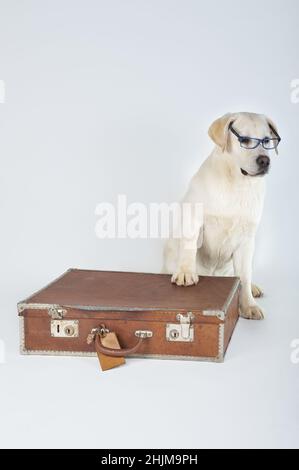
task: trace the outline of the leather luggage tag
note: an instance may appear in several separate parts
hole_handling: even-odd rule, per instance
[[[96,345],[96,350],[97,354],[100,364],[102,370],[104,371],[120,366],[126,362],[124,357],[116,357],[108,356],[104,354],[98,350]],[[121,349],[116,335],[114,332],[109,332],[104,336],[100,336],[100,341],[103,346],[108,348],[117,349]]]

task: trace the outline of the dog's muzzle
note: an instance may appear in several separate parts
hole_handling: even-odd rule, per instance
[[[270,166],[270,158],[266,155],[261,155],[257,157],[256,161],[259,170],[254,174],[251,174],[249,173],[245,170],[241,168],[241,173],[245,176],[261,176],[266,174],[267,173],[268,173]]]

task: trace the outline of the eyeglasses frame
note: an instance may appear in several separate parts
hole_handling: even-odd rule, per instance
[[[265,150],[273,150],[277,148],[281,140],[282,139],[270,123],[269,126],[271,130],[276,137],[278,141],[277,145],[275,147],[269,148],[265,147],[264,144],[265,140],[269,139],[268,137],[264,137],[263,139],[248,137],[250,136],[241,136],[233,127],[233,123],[230,123],[229,128],[230,131],[237,137],[241,147],[243,148],[247,148],[248,147],[242,147],[242,144],[241,146],[243,140],[246,139],[254,140],[258,142],[256,146],[251,148],[248,148],[252,150],[256,148],[260,145],[262,145]]]

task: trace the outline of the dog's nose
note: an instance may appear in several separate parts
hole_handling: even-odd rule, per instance
[[[260,168],[267,169],[269,167],[270,163],[270,158],[268,156],[264,155],[260,155],[256,160],[256,161]]]

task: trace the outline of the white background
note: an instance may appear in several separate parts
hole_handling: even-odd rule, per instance
[[[0,447],[299,447],[299,365],[290,363],[291,341],[299,336],[298,303],[298,132],[299,105],[291,103],[291,80],[299,77],[298,44],[298,0],[205,1],[193,0],[0,0],[0,79],[6,82],[6,101],[0,105],[1,308],[0,336],[6,347],[5,363],[0,365]],[[162,244],[159,240],[99,240],[95,235],[95,205],[104,201],[115,203],[118,194],[126,194],[129,202],[171,202],[181,198],[189,179],[213,147],[206,133],[210,123],[225,112],[240,110],[266,113],[276,122],[283,139],[279,157],[274,157],[271,174],[267,176],[268,190],[255,259],[255,281],[265,288],[266,296],[261,302],[267,313],[264,323],[240,320],[224,364],[129,360],[126,366],[106,373],[99,373],[96,359],[20,357],[18,353],[18,327],[15,304],[70,267],[160,272]]]

